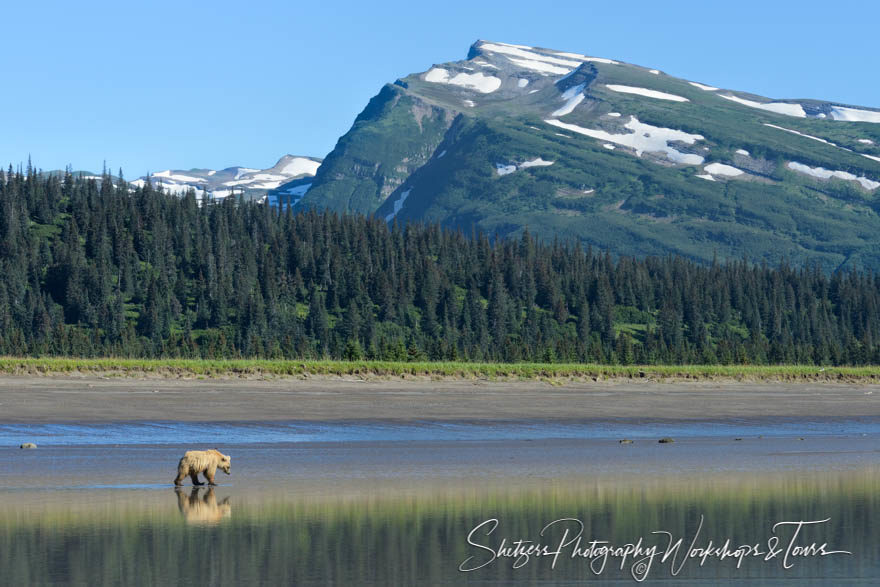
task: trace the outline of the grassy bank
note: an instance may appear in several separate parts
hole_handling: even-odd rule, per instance
[[[772,366],[672,365],[650,366],[627,366],[576,364],[421,362],[300,360],[214,360],[180,359],[155,360],[106,358],[94,359],[60,358],[0,358],[0,375],[79,375],[180,377],[185,378],[220,377],[274,378],[279,377],[344,376],[386,378],[515,379],[560,381],[569,380],[729,380],[752,381],[829,381],[880,383],[880,366],[860,367]]]

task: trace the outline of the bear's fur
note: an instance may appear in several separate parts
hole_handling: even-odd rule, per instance
[[[174,488],[177,495],[179,509],[187,524],[202,525],[214,525],[231,516],[231,507],[228,496],[218,503],[213,488],[209,487],[200,499],[199,492],[204,489],[200,487],[193,487],[188,497],[182,488]]]
[[[180,486],[185,477],[189,476],[194,486],[203,485],[198,479],[199,472],[203,474],[209,485],[215,485],[214,478],[215,473],[218,468],[228,475],[231,470],[231,457],[221,453],[215,449],[202,451],[187,451],[179,462],[177,476],[174,481],[174,486]]]

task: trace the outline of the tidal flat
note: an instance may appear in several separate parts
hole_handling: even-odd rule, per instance
[[[514,584],[629,583],[643,571],[648,583],[727,584],[829,583],[876,584],[880,577],[878,514],[880,510],[880,407],[873,386],[814,384],[584,384],[556,386],[533,382],[187,381],[80,378],[3,377],[0,386],[0,584],[166,585],[395,584]],[[232,475],[217,474],[218,487],[171,487],[177,460],[186,449],[214,447],[232,456]],[[642,548],[671,549],[680,537],[683,545],[665,560],[600,548],[640,543]],[[711,554],[727,540],[736,557]],[[19,450],[22,442],[35,442],[37,450]],[[799,529],[784,522],[819,522]],[[686,557],[689,548],[703,549],[702,556]]]

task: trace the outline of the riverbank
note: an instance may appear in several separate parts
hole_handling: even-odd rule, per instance
[[[335,378],[254,380],[238,379],[145,379],[84,376],[1,376],[0,381],[0,422],[93,421],[330,421],[353,420],[511,420],[524,419],[585,420],[627,418],[631,419],[818,418],[880,417],[880,392],[875,385],[816,383],[753,383],[693,381],[687,384],[638,381],[567,382],[554,385],[538,381],[354,379]]]
[[[553,363],[394,362],[390,361],[267,360],[133,359],[109,358],[28,358],[0,357],[0,375],[93,375],[113,377],[273,379],[277,378],[354,377],[369,379],[383,379],[396,378],[470,380],[479,379],[502,380],[534,380],[551,382],[612,380],[683,381],[744,381],[880,383],[880,366],[856,367],[824,367],[797,365],[750,366],[744,365],[666,365],[632,366]]]

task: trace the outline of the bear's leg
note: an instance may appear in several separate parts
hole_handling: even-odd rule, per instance
[[[214,482],[214,477],[216,470],[216,465],[209,465],[207,469],[203,472],[205,477],[208,481],[209,485],[213,486],[217,484]]]
[[[194,471],[190,473],[190,476],[193,486],[199,486],[204,484],[198,480],[198,472]]]

